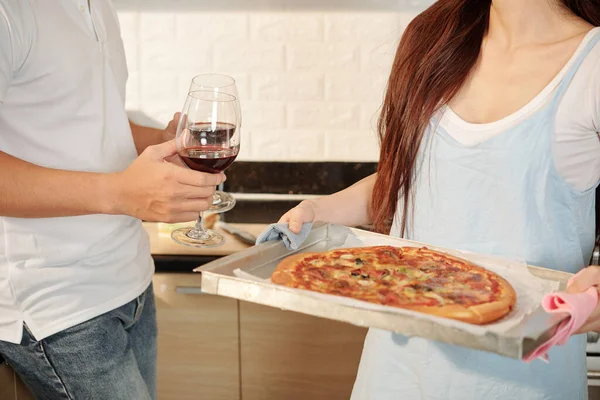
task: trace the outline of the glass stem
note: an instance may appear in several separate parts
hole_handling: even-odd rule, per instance
[[[222,201],[220,197],[217,193],[214,193],[213,196],[213,200],[212,204],[215,205],[219,204]],[[218,191],[218,187],[217,185],[217,189]]]
[[[200,213],[193,230],[191,230],[188,234],[188,236],[194,239],[206,239],[210,238],[210,236],[204,227],[204,223],[203,216],[204,212],[200,212]]]

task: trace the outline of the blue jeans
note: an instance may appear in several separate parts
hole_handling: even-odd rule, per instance
[[[155,307],[152,284],[144,293],[132,301],[114,310],[37,342],[26,328],[21,343],[16,344],[0,341],[0,354],[22,379],[37,400],[151,400],[156,399],[156,375],[157,331]]]

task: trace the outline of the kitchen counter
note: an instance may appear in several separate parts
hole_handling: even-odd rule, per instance
[[[222,246],[211,248],[195,248],[181,245],[173,241],[169,232],[159,232],[158,224],[146,222],[142,223],[150,238],[151,253],[154,255],[171,255],[194,256],[226,256],[245,249],[251,246],[242,242],[235,237],[219,229],[214,229],[225,237],[225,242]],[[233,224],[230,225],[258,236],[268,225],[266,224]]]
[[[240,241],[234,236],[219,229],[214,229],[225,237],[225,242],[222,246],[211,248],[197,248],[181,245],[173,241],[170,235],[171,229],[166,230],[164,229],[160,230],[158,223],[144,222],[143,226],[149,235],[151,252],[155,263],[156,272],[191,272],[195,268],[219,258],[248,248],[251,246]],[[232,224],[231,225],[241,230],[243,230],[257,236],[269,225],[265,224]]]

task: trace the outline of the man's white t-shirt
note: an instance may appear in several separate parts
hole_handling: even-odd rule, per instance
[[[112,172],[124,170],[137,156],[124,105],[127,70],[117,17],[109,0],[92,0],[90,9],[87,0],[0,0],[0,151],[40,166],[75,171]],[[0,340],[20,343],[24,322],[38,340],[117,308],[138,296],[149,286],[154,270],[147,236],[139,220],[128,216],[89,215],[84,216],[36,219],[0,217]]]

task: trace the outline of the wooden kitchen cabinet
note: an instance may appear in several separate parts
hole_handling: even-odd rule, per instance
[[[15,374],[11,368],[4,364],[5,365],[0,365],[0,400],[14,400],[16,396],[15,393]]]
[[[240,398],[238,314],[238,301],[210,295],[193,293],[200,284],[200,274],[175,274],[157,273],[154,278],[154,286],[159,334],[158,343],[158,399],[163,400],[184,400],[188,399],[233,400]]]
[[[241,386],[242,400],[347,400],[350,396],[356,374],[366,330],[347,324],[281,310],[245,302],[240,302]]]
[[[0,367],[0,400],[33,400],[33,396],[28,391],[24,384],[9,366],[3,363]]]

